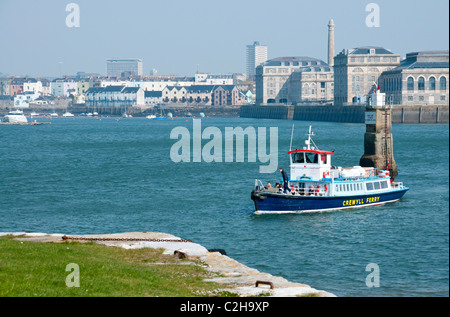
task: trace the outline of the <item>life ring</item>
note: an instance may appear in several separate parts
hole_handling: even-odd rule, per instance
[[[324,189],[325,193],[328,191],[328,187],[326,183],[324,186]]]

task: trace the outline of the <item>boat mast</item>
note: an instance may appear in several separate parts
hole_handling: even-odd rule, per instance
[[[293,123],[291,134],[290,148],[290,152],[292,149],[292,145],[293,137],[294,129],[294,125]]]

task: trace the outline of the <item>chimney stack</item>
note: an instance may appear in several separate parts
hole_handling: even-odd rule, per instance
[[[335,45],[334,32],[334,22],[332,18],[329,22],[328,27],[328,62],[329,66],[334,66]]]

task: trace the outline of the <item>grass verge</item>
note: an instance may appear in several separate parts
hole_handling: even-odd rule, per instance
[[[68,242],[56,243],[44,243],[28,241],[18,241],[8,237],[0,237],[0,297],[84,297],[88,296],[97,297],[137,297],[146,296],[157,297],[220,296],[234,295],[217,291],[217,284],[203,281],[211,274],[199,265],[180,265],[183,261],[174,256],[162,255],[163,251],[149,248],[130,250],[117,247],[109,247],[91,243]],[[70,282],[76,281],[73,276],[75,272],[70,265],[66,271],[67,266],[73,263],[79,267],[79,287],[67,287],[66,278]]]

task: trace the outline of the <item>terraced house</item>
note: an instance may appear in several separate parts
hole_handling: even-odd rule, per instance
[[[145,106],[145,94],[143,89],[139,87],[113,86],[109,86],[105,87],[93,87],[88,89],[86,93],[86,97],[85,102],[87,107],[118,107]]]

